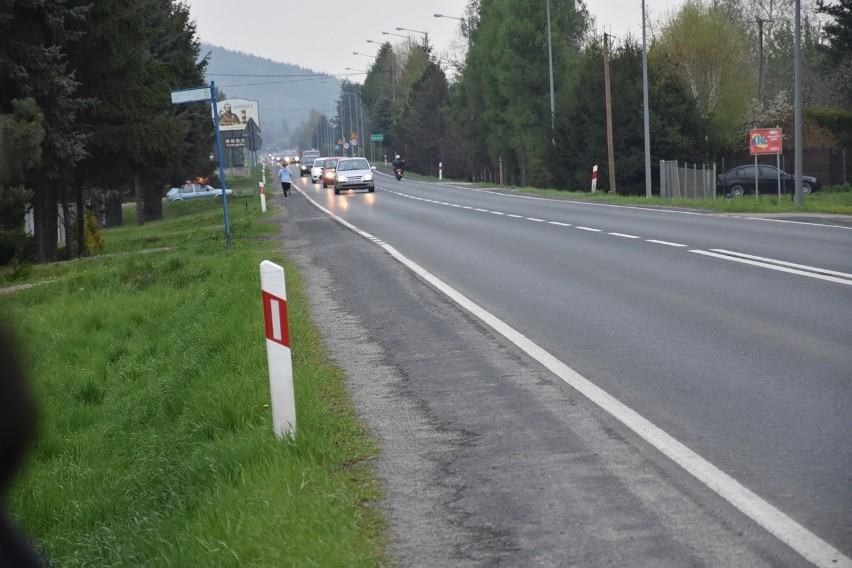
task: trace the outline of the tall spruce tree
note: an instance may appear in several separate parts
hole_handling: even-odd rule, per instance
[[[18,0],[0,5],[0,74],[0,114],[10,113],[15,101],[28,98],[33,100],[43,120],[44,134],[41,144],[41,158],[23,173],[26,186],[33,191],[32,208],[33,212],[37,259],[41,261],[55,260],[58,255],[57,221],[59,213],[58,205],[68,191],[69,183],[75,166],[83,156],[83,135],[76,129],[76,117],[84,103],[76,93],[78,84],[68,66],[67,55],[68,46],[80,36],[74,29],[77,22],[82,20],[85,10],[66,1]]]

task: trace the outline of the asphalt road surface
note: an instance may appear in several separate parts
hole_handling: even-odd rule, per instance
[[[379,175],[376,192],[342,194],[297,179],[298,190],[284,204],[284,248],[306,275],[314,313],[336,361],[345,369],[355,404],[384,450],[377,466],[388,496],[382,501],[392,525],[391,556],[402,566],[852,566],[852,240],[852,227],[816,217],[805,222],[561,201]]]

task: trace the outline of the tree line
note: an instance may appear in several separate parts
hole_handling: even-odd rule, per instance
[[[209,105],[171,105],[171,91],[205,85],[206,58],[199,58],[200,45],[187,6],[175,0],[11,0],[0,4],[0,265],[14,259],[56,260],[60,255],[57,236],[57,219],[64,219],[66,239],[65,257],[86,255],[84,211],[94,203],[111,204],[106,213],[119,223],[122,197],[135,196],[137,223],[161,218],[164,189],[184,179],[186,172],[209,172],[214,134]],[[35,235],[25,235],[22,220],[28,207],[32,210]]]
[[[455,61],[440,61],[426,42],[381,45],[362,85],[354,86],[364,104],[370,132],[383,134],[388,149],[403,154],[412,170],[433,175],[441,162],[446,176],[494,180],[502,172],[504,183],[563,189],[589,189],[593,164],[607,164],[604,56],[608,55],[611,81],[612,121],[618,192],[644,194],[643,51],[642,35],[612,38],[594,32],[596,24],[581,0],[550,0],[550,39],[547,33],[546,0],[470,0],[459,26],[467,50]],[[724,154],[747,151],[747,130],[756,126],[782,126],[788,148],[793,146],[794,0],[686,0],[677,11],[648,26],[648,77],[651,162],[655,172],[661,159],[711,163]],[[801,25],[805,147],[852,147],[852,0],[827,1],[803,2]],[[612,187],[606,168],[602,167],[597,187]],[[553,76],[554,114],[550,109],[550,70]],[[552,68],[548,59],[548,38],[552,49]]]

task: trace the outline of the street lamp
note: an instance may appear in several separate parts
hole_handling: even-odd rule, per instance
[[[390,35],[403,38],[408,40],[409,46],[410,48],[411,44],[411,37],[409,36],[382,31],[381,33],[384,35]]]
[[[356,51],[355,51],[351,53],[354,55],[364,56],[370,58],[375,58],[375,55],[371,55],[360,53]],[[366,40],[369,42],[370,42],[370,40]]]
[[[471,31],[471,27],[470,23],[467,19],[458,17],[451,16],[435,13],[434,16],[436,18],[447,18],[457,20],[463,23],[463,31],[466,25],[467,31],[466,35],[467,35],[469,47],[470,47],[472,42]]]
[[[406,31],[419,34],[424,35],[424,47],[428,48],[428,32],[404,28],[402,27],[396,27],[397,32],[398,31]]]
[[[551,129],[552,145],[555,145],[555,105],[553,71],[552,52],[551,33],[550,0],[547,0],[547,23],[548,45],[548,56],[550,85],[550,99],[551,121]]]

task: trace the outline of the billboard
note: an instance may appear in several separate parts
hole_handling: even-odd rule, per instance
[[[753,155],[770,154],[782,154],[782,128],[771,128],[769,129],[751,129],[749,135],[749,139],[750,153]]]
[[[242,130],[246,128],[249,118],[253,118],[256,124],[260,126],[258,101],[245,99],[228,99],[217,102],[219,117],[219,127],[221,131]]]

